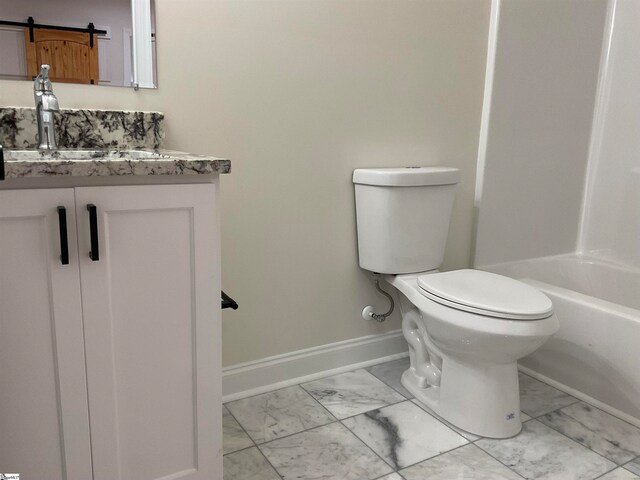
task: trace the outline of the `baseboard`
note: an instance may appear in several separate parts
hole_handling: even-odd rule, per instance
[[[518,369],[522,372],[528,375],[552,386],[568,394],[600,409],[633,425],[640,428],[640,419],[634,417],[611,406],[600,401],[573,388],[554,380],[531,369],[520,365],[518,365]]]
[[[222,377],[223,401],[226,402],[270,391],[327,376],[408,356],[408,347],[401,330],[397,330],[383,334],[367,336],[320,346],[223,368]]]

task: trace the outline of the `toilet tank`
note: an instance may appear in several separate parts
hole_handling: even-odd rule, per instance
[[[359,261],[361,268],[378,273],[395,274],[421,272],[439,268],[442,264],[454,199],[455,187],[459,180],[459,169],[447,167],[404,167],[392,168],[356,169],[353,174],[355,189]]]

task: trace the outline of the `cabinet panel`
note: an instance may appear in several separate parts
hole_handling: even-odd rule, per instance
[[[79,277],[75,228],[74,195],[72,189],[0,191],[0,430],[3,440],[0,449],[0,472],[18,472],[24,480],[49,479],[86,480],[92,476],[89,436]],[[68,265],[61,265],[57,206],[66,206],[70,261]]]
[[[210,479],[221,478],[220,398],[219,277],[218,221],[216,216],[217,184],[190,185],[76,188],[76,194],[81,267],[91,431],[95,480]],[[88,256],[91,249],[88,204],[96,205],[98,221],[99,261],[94,261]]]

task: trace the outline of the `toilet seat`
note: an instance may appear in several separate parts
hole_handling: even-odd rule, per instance
[[[499,319],[518,320],[537,320],[547,318],[553,314],[553,307],[549,298],[538,290],[522,282],[503,276],[483,271],[466,269],[448,272],[421,275],[417,280],[420,293],[426,297],[440,304],[459,310],[478,314]]]

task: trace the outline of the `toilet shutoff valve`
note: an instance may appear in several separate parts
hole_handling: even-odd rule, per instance
[[[361,313],[363,320],[370,320],[372,319],[380,323],[385,321],[388,316],[390,316],[394,309],[394,301],[391,295],[382,289],[380,285],[379,279],[377,274],[375,274],[375,283],[376,289],[388,299],[390,303],[390,307],[388,311],[382,314],[378,314],[374,312],[374,307],[370,305],[365,306]]]

